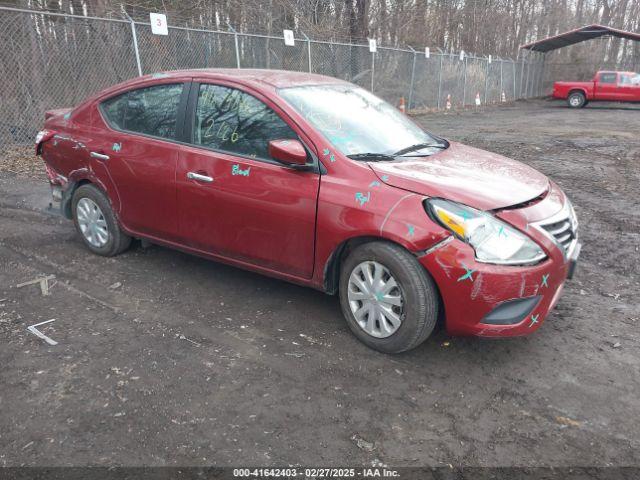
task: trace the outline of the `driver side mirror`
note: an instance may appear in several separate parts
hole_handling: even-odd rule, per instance
[[[308,157],[306,150],[300,141],[292,139],[279,139],[270,141],[268,145],[268,153],[273,159],[293,167],[298,166],[306,166]]]

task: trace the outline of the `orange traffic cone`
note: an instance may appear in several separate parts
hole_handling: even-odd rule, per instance
[[[480,94],[478,91],[475,98],[475,103],[476,107],[480,106],[481,104]]]
[[[407,113],[406,112],[405,100],[404,97],[400,97],[399,105],[398,106],[399,110],[403,113]]]
[[[450,110],[452,105],[451,102],[451,94],[448,94],[446,100],[446,110]]]

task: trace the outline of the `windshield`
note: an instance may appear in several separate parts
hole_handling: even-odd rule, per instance
[[[424,153],[427,145],[443,148],[443,141],[425,132],[397,109],[364,89],[350,85],[317,85],[279,89],[280,95],[286,100],[333,144],[343,154],[351,156],[375,153],[383,155],[397,155],[404,150]]]

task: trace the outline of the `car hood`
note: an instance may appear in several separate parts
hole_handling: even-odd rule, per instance
[[[457,143],[451,142],[449,148],[438,153],[427,157],[411,157],[399,162],[370,162],[369,164],[381,181],[389,185],[423,195],[450,199],[481,210],[494,210],[527,202],[544,194],[549,188],[549,181],[546,176],[526,165],[503,156]]]

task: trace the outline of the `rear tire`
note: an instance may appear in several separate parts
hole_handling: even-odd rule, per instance
[[[438,316],[438,294],[435,284],[427,272],[413,255],[397,245],[381,241],[375,241],[358,246],[346,258],[341,268],[339,289],[341,308],[349,326],[358,339],[371,348],[386,353],[398,353],[415,348],[428,338],[436,324]],[[368,283],[367,278],[374,280]]]
[[[120,228],[107,196],[95,186],[90,184],[84,184],[75,190],[72,200],[72,216],[77,230],[86,246],[94,253],[106,257],[114,256],[124,251],[130,246],[132,238],[124,233]]]
[[[586,98],[583,92],[578,91],[574,91],[569,94],[567,101],[569,108],[582,108],[587,104]]]

